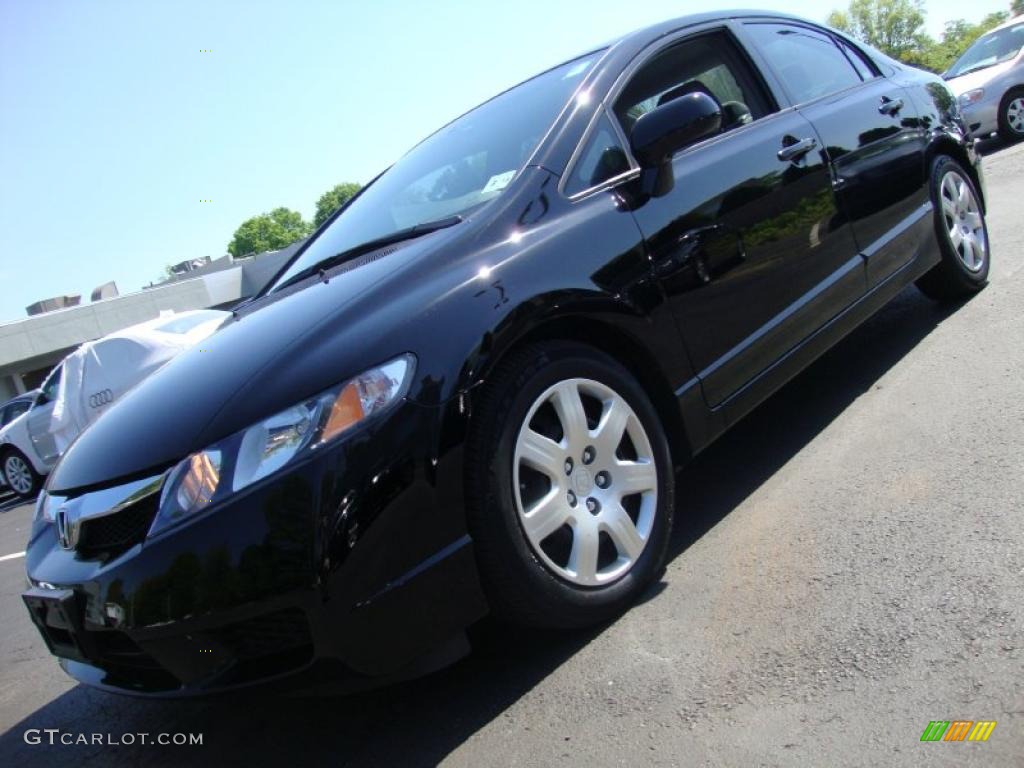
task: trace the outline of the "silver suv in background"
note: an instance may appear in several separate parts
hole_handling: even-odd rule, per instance
[[[1024,16],[1017,16],[982,36],[964,52],[943,76],[958,98],[965,121],[974,137],[985,138],[997,132],[1008,141],[1024,140]]]

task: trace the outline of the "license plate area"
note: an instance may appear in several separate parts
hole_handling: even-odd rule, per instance
[[[84,635],[81,622],[81,609],[75,591],[68,589],[47,589],[35,587],[22,594],[23,599],[33,620],[52,654],[61,657],[84,662],[88,661],[87,649],[83,647]]]

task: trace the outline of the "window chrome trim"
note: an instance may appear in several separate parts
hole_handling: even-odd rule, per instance
[[[620,125],[603,101],[592,117],[581,139],[576,146],[559,181],[558,192],[573,203],[584,197],[618,184],[628,178],[638,176],[640,172],[640,167],[633,157]],[[590,140],[593,136],[603,116],[608,118],[612,125],[616,138],[620,143],[630,165],[630,169],[606,180],[597,185],[592,186],[572,194],[567,194],[565,189]]]

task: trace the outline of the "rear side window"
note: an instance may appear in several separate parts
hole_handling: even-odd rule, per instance
[[[862,82],[862,78],[853,64],[828,35],[803,27],[785,24],[751,23],[747,28],[759,49],[782,81],[784,86],[796,103],[803,103],[847,89]]]
[[[861,53],[841,39],[837,42],[861,78],[866,81],[872,79],[877,76],[871,65]]]
[[[602,113],[584,146],[572,170],[565,187],[565,193],[570,196],[598,186],[630,170],[630,164],[619,137],[606,113]]]

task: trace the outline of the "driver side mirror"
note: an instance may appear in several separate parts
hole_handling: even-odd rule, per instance
[[[660,197],[670,192],[674,184],[672,158],[676,152],[699,140],[715,134],[722,128],[722,107],[707,93],[696,91],[669,101],[644,114],[637,121],[630,135],[631,150],[641,167],[641,190],[650,197]]]
[[[33,407],[44,405],[49,402],[49,398],[46,396],[45,392],[40,392],[37,396],[33,402]]]

